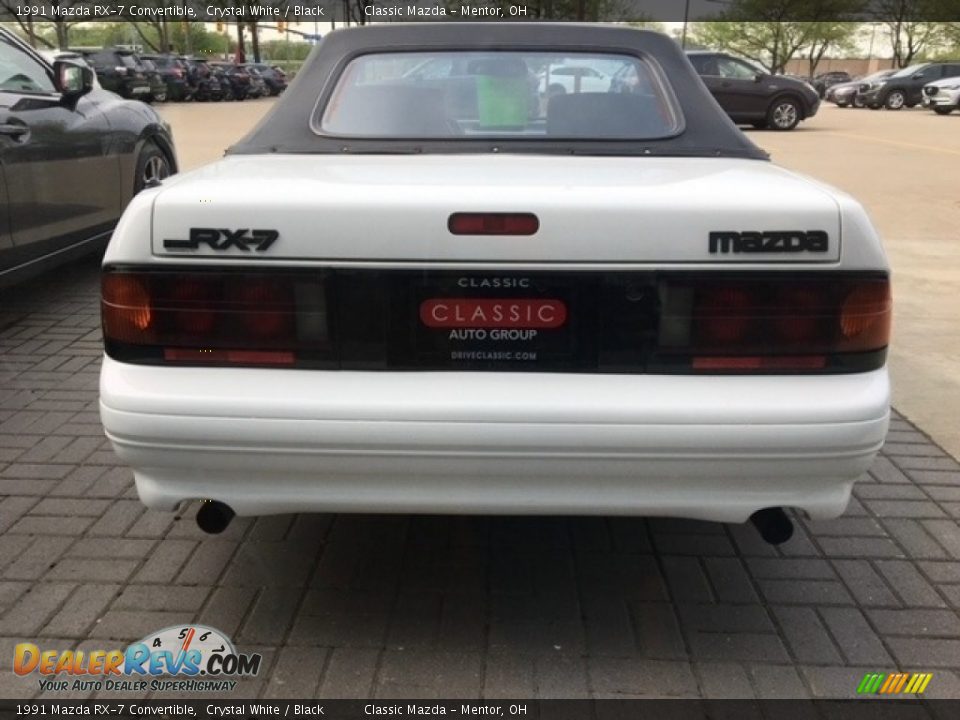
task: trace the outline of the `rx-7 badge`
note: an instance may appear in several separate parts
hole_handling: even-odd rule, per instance
[[[244,252],[265,252],[277,239],[279,234],[277,230],[267,229],[240,229],[236,230],[209,228],[189,228],[189,239],[164,239],[163,245],[166,250],[197,250],[201,244],[206,244],[215,251],[225,251],[234,246]]]

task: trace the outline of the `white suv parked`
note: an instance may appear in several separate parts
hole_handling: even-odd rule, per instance
[[[922,100],[923,106],[931,108],[938,114],[947,115],[960,105],[960,76],[946,78],[926,84],[923,89],[923,96]]]

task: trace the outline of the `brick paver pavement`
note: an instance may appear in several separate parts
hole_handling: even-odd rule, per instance
[[[855,489],[855,498],[843,518],[825,522],[800,521],[794,539],[777,549],[763,544],[753,528],[674,520],[434,517],[297,516],[239,519],[219,538],[198,532],[191,507],[183,516],[148,512],[136,500],[131,473],[119,463],[102,435],[96,404],[100,347],[96,262],[87,261],[0,294],[0,697],[37,695],[37,678],[20,679],[11,672],[13,645],[27,639],[49,648],[111,649],[172,624],[198,621],[222,629],[246,652],[263,652],[265,669],[240,685],[239,696],[595,697],[616,696],[850,697],[865,671],[933,671],[928,696],[960,698],[960,466],[907,421],[896,416],[883,455]]]

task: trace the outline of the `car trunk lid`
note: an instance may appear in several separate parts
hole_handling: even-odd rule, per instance
[[[199,170],[167,181],[154,203],[153,254],[164,257],[259,261],[367,262],[433,264],[506,263],[624,263],[633,264],[714,263],[833,263],[840,259],[839,207],[826,189],[811,181],[763,161],[713,158],[594,157],[509,155],[277,155],[229,157]],[[451,214],[464,213],[534,213],[540,223],[534,235],[453,235],[447,227]],[[275,240],[265,244],[257,239],[256,230],[275,233]]]

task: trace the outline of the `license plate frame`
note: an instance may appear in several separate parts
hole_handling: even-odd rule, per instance
[[[456,370],[484,369],[535,370],[579,367],[584,365],[581,308],[591,304],[584,297],[593,294],[573,277],[535,274],[466,273],[434,274],[422,277],[413,283],[403,305],[411,344],[409,359],[417,367]],[[428,310],[439,303],[445,305],[440,322],[429,322]],[[469,315],[469,309],[485,315],[483,320]]]

